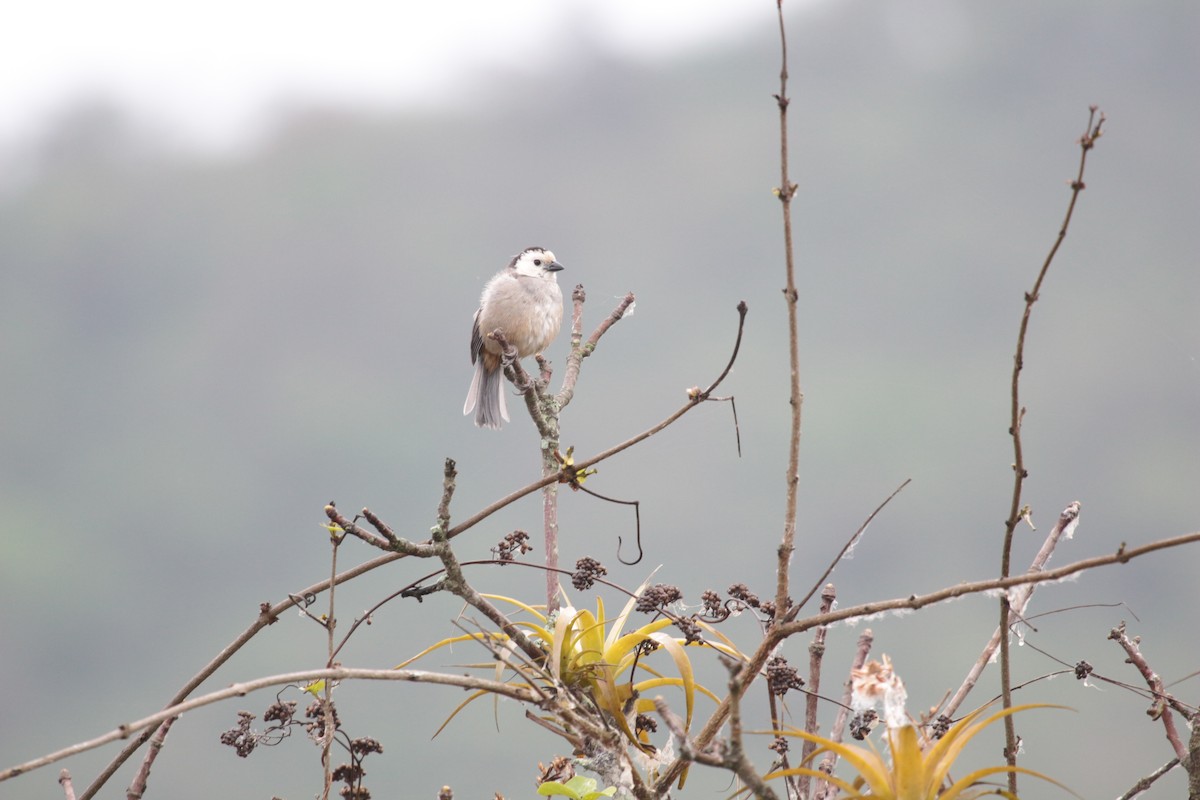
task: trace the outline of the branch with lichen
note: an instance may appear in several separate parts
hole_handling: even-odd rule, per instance
[[[1132,640],[1126,633],[1125,622],[1121,623],[1110,631],[1108,638],[1116,642],[1126,652],[1127,662],[1136,668],[1149,688],[1152,698],[1151,706],[1146,713],[1153,720],[1161,720],[1167,738],[1176,756],[1183,763],[1188,763],[1188,749],[1181,738],[1176,725],[1172,708],[1194,721],[1196,714],[1188,711],[1166,690],[1162,680],[1155,670],[1151,668],[1140,648],[1140,636]]]

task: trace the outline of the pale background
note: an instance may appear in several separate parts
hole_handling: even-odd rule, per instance
[[[562,496],[563,561],[593,554],[632,588],[655,566],[691,599],[740,581],[769,596],[782,517],[788,410],[776,108],[779,66],[774,3],[547,3],[39,3],[8,10],[0,41],[0,622],[0,758],[6,767],[150,713],[253,619],[259,607],[328,573],[321,509],[331,498],[348,512],[369,505],[412,539],[432,525],[445,456],[458,459],[457,520],[535,477],[538,443],[520,418],[499,434],[477,430],[459,412],[469,379],[468,328],[482,282],[525,245],[547,245],[567,267],[560,282],[586,284],[588,329],[630,289],[639,303],[588,362],[562,426],[565,441],[587,456],[659,420],[725,364],[741,298],[751,306],[742,356],[724,389],[737,396],[744,456],[736,458],[728,406],[714,404],[603,467],[589,487],[641,502],[646,561],[632,569],[615,564],[616,536],[630,534],[628,511],[578,495]],[[797,593],[804,592],[869,511],[906,477],[914,479],[834,577],[845,605],[995,575],[1011,483],[1007,385],[1022,303],[1065,211],[1089,103],[1111,117],[1091,163],[1074,225],[1033,314],[1024,378],[1028,495],[1040,531],[1019,533],[1014,563],[1026,565],[1063,505],[1083,501],[1083,525],[1052,565],[1197,529],[1200,444],[1199,98],[1200,9],[1188,2],[788,4],[804,402]],[[340,711],[352,734],[377,737],[386,750],[366,763],[374,796],[429,798],[446,782],[463,798],[531,796],[536,764],[563,751],[508,704],[470,708],[436,741],[428,738],[463,695],[454,691],[374,684],[342,687]],[[1200,670],[1195,628],[1197,551],[1193,546],[1039,591],[1032,612],[1088,605],[1038,620],[1027,641],[1056,657],[1140,685],[1106,632],[1124,618],[1168,683]],[[1172,755],[1140,698],[1106,683],[1087,688],[1066,676],[1032,685],[1018,699],[1069,704],[1077,713],[1041,712],[1021,723],[1027,766],[1051,773],[1087,798],[1117,796]],[[311,797],[320,790],[317,752],[299,737],[243,761],[216,741],[241,707],[262,714],[266,693],[198,712],[177,725],[151,779],[149,797]],[[979,598],[868,623],[906,681],[914,714],[956,686],[994,627],[995,601]],[[344,653],[348,666],[390,666],[454,630],[456,602],[390,604]],[[209,686],[322,664],[323,635],[291,614],[240,653]],[[377,599],[432,568],[408,560],[340,593],[342,625]],[[529,499],[458,540],[463,558],[480,558],[513,527],[537,531],[539,504]],[[0,797],[58,797],[57,765],[1,785]],[[859,628],[831,631],[825,684],[835,694]],[[474,571],[480,589],[538,598],[527,572]],[[732,792],[725,775],[694,769],[689,796],[721,798]],[[1062,668],[1028,646],[1015,652],[1020,682]],[[109,748],[66,761],[82,788],[117,749]],[[485,660],[462,648],[426,662],[432,668]],[[981,739],[977,763],[1000,762],[1000,741]],[[805,673],[807,639],[794,640],[784,652]],[[1176,774],[1148,796],[1179,797],[1184,781]],[[729,630],[749,650],[756,638],[744,618]],[[343,566],[374,555],[351,543],[340,553]],[[972,699],[986,701],[997,688],[992,670]],[[102,795],[123,796],[130,767]],[[1027,797],[1065,796],[1027,781]],[[1173,689],[1195,704],[1195,678]],[[548,351],[562,373],[565,337]]]

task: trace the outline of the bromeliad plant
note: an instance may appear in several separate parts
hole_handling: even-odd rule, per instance
[[[1030,775],[1054,784],[1069,792],[1068,788],[1041,773],[1021,767],[1005,765],[977,769],[956,780],[951,779],[950,771],[970,740],[989,725],[1017,712],[1038,708],[1065,708],[1046,704],[1027,704],[999,711],[981,719],[987,707],[976,710],[952,726],[935,743],[924,739],[904,713],[905,692],[902,683],[892,670],[890,661],[885,655],[882,663],[872,662],[852,675],[852,707],[857,713],[872,708],[881,701],[889,759],[884,757],[873,744],[868,748],[845,744],[801,730],[792,729],[777,731],[776,735],[794,736],[814,743],[819,747],[807,758],[812,759],[823,752],[832,752],[850,764],[859,774],[851,781],[843,780],[806,766],[799,766],[767,774],[766,779],[794,776],[808,776],[829,782],[838,788],[846,799],[869,798],[873,800],[967,800],[988,795],[1001,796],[1016,800],[1014,795],[999,786],[982,784],[983,779],[992,775],[1013,772]]]
[[[732,642],[704,621],[665,616],[625,633],[630,615],[636,610],[648,610],[646,582],[641,585],[617,616],[608,618],[603,600],[597,597],[596,612],[572,607],[564,596],[564,605],[549,616],[542,609],[509,597],[485,595],[491,601],[507,604],[533,618],[514,621],[545,654],[539,661],[518,658],[509,636],[502,632],[473,632],[439,641],[396,667],[400,669],[435,650],[460,642],[474,641],[486,644],[496,656],[496,680],[504,680],[504,672],[512,671],[508,682],[559,692],[582,693],[627,740],[645,755],[657,752],[646,731],[635,724],[636,716],[654,711],[654,701],[641,695],[662,685],[680,688],[685,700],[685,732],[691,725],[697,691],[719,703],[717,696],[695,681],[694,669],[684,647],[703,644],[739,661],[745,659]],[[663,650],[671,657],[676,675],[665,675],[645,662],[655,650]],[[438,732],[465,706],[488,693],[482,690],[472,694],[451,713]],[[665,630],[674,624],[686,631],[683,637],[674,637]],[[708,633],[712,639],[703,639],[701,632]]]

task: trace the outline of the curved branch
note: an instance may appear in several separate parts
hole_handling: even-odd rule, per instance
[[[281,674],[233,684],[226,688],[166,708],[150,716],[124,724],[103,735],[10,768],[0,772],[0,782],[60,760],[130,736],[134,732],[141,730],[151,731],[162,722],[192,710],[234,697],[239,697],[267,687],[291,684],[304,685],[318,680],[335,681],[358,680],[389,680],[436,684],[489,692],[524,702],[536,702],[539,697],[529,688],[471,676],[438,673],[414,670],[336,668],[303,671]]]
[[[590,458],[576,463],[574,468],[581,471],[601,462],[656,434],[672,424],[707,398],[720,384],[729,373],[737,357],[744,329],[745,320],[748,309],[744,301],[738,303],[739,320],[737,334],[733,353],[725,368],[711,385],[703,391],[693,390],[689,392],[687,403],[657,424],[634,436]]]

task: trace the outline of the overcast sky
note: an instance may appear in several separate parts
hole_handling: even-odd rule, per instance
[[[306,0],[213,0],[178,2],[159,0],[42,0],[9,4],[0,36],[0,145],[35,137],[60,110],[84,98],[106,97],[195,145],[219,146],[251,132],[274,102],[311,99],[356,104],[430,102],[458,77],[482,64],[538,70],[572,55],[555,41],[583,31],[608,50],[653,58],[744,34],[775,12],[772,0],[457,0],[453,2],[414,2],[410,0],[356,0],[347,4]],[[794,5],[815,0],[787,0]]]

